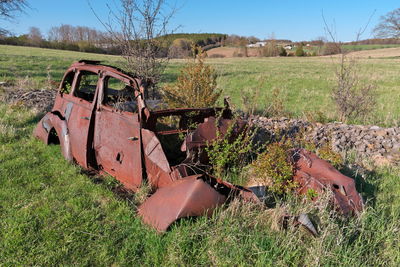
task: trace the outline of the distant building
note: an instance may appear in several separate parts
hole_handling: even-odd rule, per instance
[[[263,47],[268,43],[264,41],[260,41],[253,44],[251,44],[245,45],[250,48],[259,47]]]
[[[295,47],[292,45],[286,45],[285,44],[284,49],[289,50],[293,49]]]

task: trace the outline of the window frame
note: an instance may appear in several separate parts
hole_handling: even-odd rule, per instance
[[[74,69],[70,69],[65,73],[61,82],[59,86],[58,90],[61,95],[72,95],[73,92],[75,87],[75,83],[77,76],[77,71],[74,67]],[[64,84],[67,78],[70,73],[73,73],[74,76],[73,77],[71,85],[70,91],[71,92],[67,93],[64,91],[63,90]]]
[[[111,111],[113,110],[117,110],[113,107],[104,103],[106,93],[105,91],[108,87],[108,79],[110,78],[114,78],[119,80],[127,86],[131,86],[134,90],[134,91],[138,89],[136,87],[136,83],[131,84],[133,82],[129,79],[115,73],[108,71],[104,71],[101,75],[101,81],[99,95],[98,107],[100,107]],[[136,100],[136,108],[135,112],[125,111],[121,111],[124,112],[128,112],[133,114],[138,113],[138,105],[137,100],[134,94],[134,92],[132,96],[134,100],[135,102]],[[107,85],[106,87],[106,83],[107,81]]]
[[[73,85],[73,89],[70,94],[71,95],[76,98],[83,100],[89,103],[93,103],[94,102],[96,97],[96,93],[99,87],[99,82],[102,80],[99,72],[94,71],[89,69],[80,69],[76,72]],[[78,88],[80,84],[82,75],[84,75],[84,72],[87,72],[95,74],[97,77],[96,88],[94,92],[93,99],[90,101],[83,98],[76,94],[78,91],[79,93]]]

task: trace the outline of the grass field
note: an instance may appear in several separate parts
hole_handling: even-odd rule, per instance
[[[358,44],[360,45],[343,45],[342,48],[348,51],[353,51],[370,50],[387,48],[391,48],[400,47],[400,45],[396,44],[385,44],[387,45],[381,44],[375,44],[377,45],[369,44],[362,45]]]
[[[268,265],[279,266],[398,266],[400,262],[400,169],[396,167],[379,168],[362,175],[350,170],[343,170],[356,179],[358,189],[367,201],[366,211],[358,218],[344,219],[325,207],[323,201],[316,207],[292,198],[283,201],[278,198],[277,209],[273,211],[254,206],[235,203],[216,211],[211,219],[182,220],[173,226],[169,232],[161,235],[143,225],[135,213],[138,200],[135,196],[125,196],[118,193],[118,185],[110,176],[101,179],[86,176],[79,167],[67,163],[62,157],[58,146],[46,146],[31,136],[32,130],[42,115],[34,111],[0,102],[0,265],[8,266],[33,265],[74,265],[127,266],[131,265],[194,266],[264,266]],[[260,106],[268,104],[263,102],[274,87],[284,90],[286,107],[300,117],[305,110],[319,110],[334,115],[329,98],[329,88],[333,83],[332,72],[334,66],[330,59],[319,58],[301,59],[293,58],[277,59],[232,59],[210,60],[220,74],[219,83],[225,95],[229,95],[237,106],[241,105],[241,91],[260,89]],[[54,79],[59,79],[68,65],[79,58],[102,59],[108,63],[121,64],[119,58],[62,51],[0,46],[0,80],[17,80],[28,75],[41,85],[46,84],[47,66],[51,65],[51,74]],[[397,119],[399,114],[398,59],[361,60],[364,78],[372,78],[379,82],[379,108],[375,119],[384,121],[389,111],[394,116],[386,122]],[[319,218],[320,237],[312,238],[299,229],[292,227],[286,230],[276,230],[276,217],[285,211],[294,214],[306,211]],[[164,82],[173,82],[183,61],[173,61],[167,72]],[[265,77],[265,83],[257,82]],[[368,71],[373,71],[373,75],[367,75]]]
[[[219,76],[218,81],[219,88],[223,91],[223,96],[230,96],[233,103],[239,109],[243,108],[242,95],[251,92],[258,91],[257,104],[261,112],[272,101],[271,94],[274,89],[278,89],[284,101],[285,109],[290,112],[292,116],[301,117],[308,112],[319,111],[332,120],[336,119],[335,107],[330,97],[330,89],[335,85],[334,74],[336,66],[336,59],[315,57],[305,58],[237,58],[211,59],[207,61],[215,67]],[[60,80],[66,68],[74,61],[81,59],[98,59],[110,64],[122,66],[123,62],[119,57],[66,51],[10,46],[0,46],[0,80],[24,80],[24,78],[29,77],[40,86],[44,86],[47,80],[48,68],[52,79],[56,81]],[[359,59],[360,75],[364,82],[377,84],[378,103],[375,110],[367,122],[372,124],[389,125],[398,125],[400,112],[400,75],[400,59],[389,59],[384,58],[380,59]],[[185,60],[172,60],[164,75],[163,83],[174,82]]]

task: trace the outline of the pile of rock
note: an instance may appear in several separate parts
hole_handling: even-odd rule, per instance
[[[41,112],[45,112],[50,111],[54,103],[54,101],[57,91],[55,90],[40,89],[34,90],[28,90],[12,88],[7,88],[4,93],[2,97],[5,102],[12,104],[21,104],[30,108],[36,108]]]
[[[352,150],[356,151],[358,155],[364,158],[370,158],[377,157],[384,158],[391,162],[400,162],[400,127],[384,128],[376,126],[350,125],[339,123],[330,123],[324,124],[316,123],[312,123],[302,120],[283,118],[253,117],[249,119],[263,131],[262,138],[279,140],[283,137],[294,137],[302,133],[306,139],[312,141],[316,144],[324,144],[329,143],[335,151],[342,152]]]

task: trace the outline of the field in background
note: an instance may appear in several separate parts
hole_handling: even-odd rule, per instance
[[[369,50],[382,49],[389,48],[393,48],[400,47],[400,45],[398,44],[361,44],[357,45],[343,45],[342,48],[348,51],[354,51]]]
[[[243,95],[252,92],[256,92],[258,109],[260,113],[270,104],[273,90],[279,91],[284,103],[285,108],[292,116],[301,117],[306,113],[319,112],[331,120],[336,119],[335,108],[330,96],[330,89],[335,85],[334,74],[338,59],[327,57],[309,57],[303,58],[289,57],[281,58],[232,58],[208,59],[207,62],[215,67],[219,76],[218,85],[223,92],[222,96],[229,96],[236,108],[243,109]],[[96,59],[112,65],[123,66],[123,62],[120,57],[65,51],[35,48],[8,46],[0,46],[0,81],[17,80],[24,81],[27,77],[39,86],[45,86],[48,74],[48,70],[52,80],[59,81],[67,67],[74,61],[81,59]],[[371,117],[367,122],[371,124],[388,125],[399,125],[400,109],[400,59],[386,58],[361,58],[359,62],[361,78],[366,82],[377,84],[378,104]],[[166,70],[163,79],[163,83],[175,82],[180,69],[187,60],[173,60]],[[373,50],[356,52],[354,53],[377,52],[382,50]],[[389,48],[389,52],[393,49],[398,49],[400,53],[400,48]]]
[[[248,266],[366,266],[398,266],[400,262],[400,169],[396,167],[379,168],[365,173],[347,169],[342,170],[355,179],[359,190],[367,202],[367,208],[360,218],[343,219],[325,207],[323,201],[318,208],[295,199],[278,200],[275,211],[233,203],[228,207],[217,210],[211,219],[203,218],[179,220],[166,234],[161,235],[141,223],[135,213],[139,198],[123,194],[115,180],[109,177],[89,177],[77,166],[67,163],[62,157],[58,146],[47,146],[32,137],[33,128],[41,117],[35,110],[28,110],[20,106],[0,103],[0,265],[86,265],[127,266],[132,265],[155,266],[225,266],[229,265]],[[230,95],[235,105],[241,108],[241,95],[246,91],[259,90],[259,107],[268,105],[267,100],[274,88],[282,88],[286,107],[296,115],[301,116],[305,110],[320,110],[334,116],[334,111],[329,96],[329,86],[333,85],[334,64],[328,58],[279,58],[255,59],[217,59],[208,61],[215,66],[220,76],[218,82],[225,95]],[[14,80],[23,85],[23,80],[31,80],[39,86],[46,86],[48,65],[52,79],[58,80],[72,61],[80,59],[100,59],[111,64],[122,64],[121,60],[116,57],[32,48],[0,46],[0,81]],[[376,113],[377,119],[384,120],[387,112],[399,118],[399,68],[397,59],[361,60],[361,67],[365,77],[379,82],[379,108]],[[313,214],[318,224],[320,235],[317,239],[311,237],[298,228],[290,227],[286,230],[279,230],[276,219],[285,212],[296,214],[307,212]],[[172,62],[165,75],[164,83],[174,81],[184,60]]]

